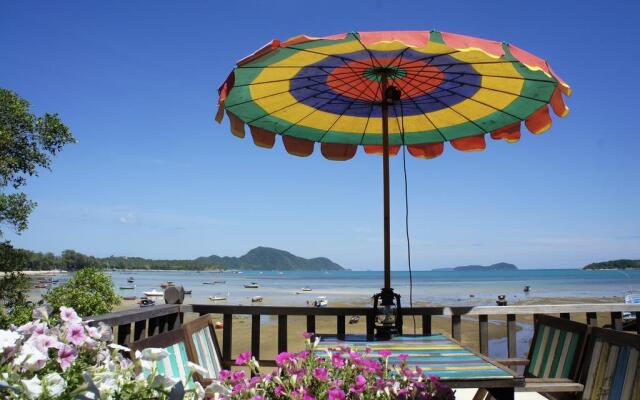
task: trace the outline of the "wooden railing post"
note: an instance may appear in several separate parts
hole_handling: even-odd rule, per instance
[[[339,315],[335,318],[337,318],[337,335],[338,339],[343,340],[344,340],[345,336],[345,319],[346,319],[345,315]]]
[[[233,314],[223,314],[223,362],[228,362],[231,360],[232,342],[232,320]]]
[[[507,335],[508,357],[512,358],[516,357],[516,352],[517,354],[516,347],[516,314],[507,314]]]
[[[597,313],[593,312],[587,312],[586,315],[586,319],[587,325],[592,326],[597,326]]]
[[[315,315],[308,315],[307,314],[306,319],[307,332],[316,334],[315,333],[316,329],[316,320]]]
[[[479,347],[480,353],[487,355],[489,354],[489,345],[488,322],[488,315],[478,315],[479,325]]]
[[[623,326],[622,313],[620,312],[611,312],[611,324],[613,329],[618,330],[623,330]]]
[[[260,314],[253,314],[251,317],[251,351],[252,355],[257,359],[255,360],[260,360]]]
[[[278,315],[278,353],[287,352],[287,315]]]
[[[131,341],[131,323],[120,325],[119,324],[117,331],[117,343],[121,345],[128,345]]]
[[[451,316],[451,326],[452,336],[454,340],[460,341],[461,339],[461,315],[457,314]]]
[[[422,331],[423,335],[428,336],[432,335],[432,318],[431,314],[429,314],[423,313],[421,317],[422,321]]]
[[[375,320],[376,316],[374,312],[373,311],[366,313],[366,332],[367,340],[373,340],[375,335]]]
[[[134,324],[133,341],[136,341],[144,339],[147,337],[147,320],[143,320],[139,321],[136,321]]]

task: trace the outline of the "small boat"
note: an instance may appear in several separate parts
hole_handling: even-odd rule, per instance
[[[224,280],[216,280],[212,282],[215,284],[223,284],[227,282]]]
[[[152,297],[159,297],[164,295],[164,293],[156,290],[157,289],[153,289],[148,291],[143,292],[145,296]]]
[[[155,305],[155,301],[150,299],[144,298],[143,298],[137,303],[141,306],[139,307],[148,307],[153,306]]]
[[[209,299],[212,301],[223,301],[227,300],[227,297],[223,296],[209,296]]]
[[[349,321],[349,324],[357,324],[359,322],[360,318],[360,316],[355,315],[357,316],[352,316]]]
[[[244,288],[259,288],[259,287],[258,283],[252,282],[248,284],[244,284]]]
[[[313,302],[313,306],[319,308],[323,308],[328,306],[328,302],[326,296],[318,296]]]
[[[206,285],[212,285],[216,283],[212,281],[210,282],[208,282],[204,281],[206,282],[201,282]]]
[[[184,294],[186,295],[190,295],[192,294],[192,290],[184,290]]]
[[[132,290],[136,288],[136,286],[134,285],[130,286],[120,286],[119,289],[122,290]]]
[[[128,283],[132,283],[134,282],[134,278],[133,277],[129,277],[127,280]]]
[[[122,296],[122,299],[125,300],[135,300],[138,298],[135,296]]]
[[[214,328],[217,329],[223,329],[224,327],[224,326],[223,322],[219,321],[217,321],[216,323],[215,321]]]
[[[303,287],[301,290],[301,291],[306,292],[312,291],[312,289],[308,287]]]
[[[171,281],[167,281],[160,284],[161,289],[162,288],[166,288],[170,286],[174,286],[174,283]]]
[[[49,286],[48,284],[40,283],[35,285],[35,288],[44,289],[48,288]]]
[[[529,285],[527,285],[524,287],[524,291],[525,293],[529,293],[531,289]]]
[[[261,296],[253,296],[251,299],[252,304],[254,302],[261,302],[263,301],[263,297]]]

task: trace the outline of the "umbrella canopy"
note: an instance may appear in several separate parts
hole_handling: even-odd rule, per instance
[[[256,145],[273,148],[276,134],[281,135],[286,151],[297,156],[308,156],[314,151],[314,142],[319,142],[322,154],[330,160],[347,160],[355,155],[360,144],[368,154],[381,154],[383,141],[382,91],[382,75],[399,90],[399,98],[388,109],[389,152],[396,155],[401,145],[406,145],[410,154],[422,158],[432,158],[441,155],[448,140],[455,149],[466,151],[485,149],[485,135],[515,143],[520,137],[521,121],[532,133],[542,133],[552,125],[548,104],[559,117],[569,113],[562,96],[570,94],[570,89],[543,59],[510,44],[437,31],[414,31],[410,32],[371,32],[349,33],[325,37],[298,36],[285,41],[274,40],[240,61],[219,90],[219,108],[216,120],[221,121],[225,108],[235,136],[244,137],[247,124]]]
[[[383,154],[384,232],[384,304],[389,305],[394,294],[390,286],[389,156],[397,153],[402,145],[414,156],[428,159],[442,155],[445,141],[462,152],[484,150],[487,133],[493,139],[515,142],[520,138],[522,121],[531,133],[542,133],[551,126],[549,105],[559,117],[569,113],[562,96],[571,94],[569,86],[556,75],[546,61],[511,44],[436,31],[401,31],[397,32],[355,32],[323,37],[297,36],[285,41],[274,40],[240,61],[219,89],[219,107],[216,119],[221,122],[226,109],[234,136],[244,137],[247,124],[256,145],[268,148],[274,147],[276,135],[280,135],[287,152],[299,156],[311,155],[318,141],[323,157],[332,160],[349,160],[361,145],[368,154]]]

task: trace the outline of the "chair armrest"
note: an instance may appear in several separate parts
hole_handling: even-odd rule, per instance
[[[523,392],[555,393],[566,392],[582,392],[584,388],[582,384],[575,382],[570,379],[562,378],[525,378],[525,383],[524,387],[516,388],[516,391]]]
[[[528,359],[524,358],[508,358],[506,359],[498,359],[494,360],[501,364],[508,366],[517,365],[528,365],[530,361]]]

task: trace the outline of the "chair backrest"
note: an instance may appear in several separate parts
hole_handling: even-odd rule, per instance
[[[170,331],[135,342],[130,345],[133,355],[137,349],[141,351],[147,348],[160,348],[164,349],[169,353],[169,357],[155,362],[158,373],[161,375],[167,376],[181,380],[187,390],[194,387],[194,382],[186,365],[189,360],[188,351],[186,341],[185,332],[183,328],[174,330]],[[151,372],[147,370],[142,370],[143,375],[147,375]]]
[[[214,323],[210,315],[204,315],[192,321],[183,324],[186,339],[189,350],[192,356],[192,361],[200,365],[208,371],[208,376],[196,376],[196,378],[205,383],[218,376],[219,371],[222,369],[221,354],[215,331]]]
[[[582,399],[622,400],[633,399],[640,399],[640,335],[607,329],[593,327],[591,331],[580,376],[580,383],[584,384]]]
[[[530,361],[525,372],[525,376],[539,378],[562,378],[577,379],[578,369],[586,341],[588,326],[571,320],[544,315],[536,315],[534,319],[534,334],[528,357]]]

